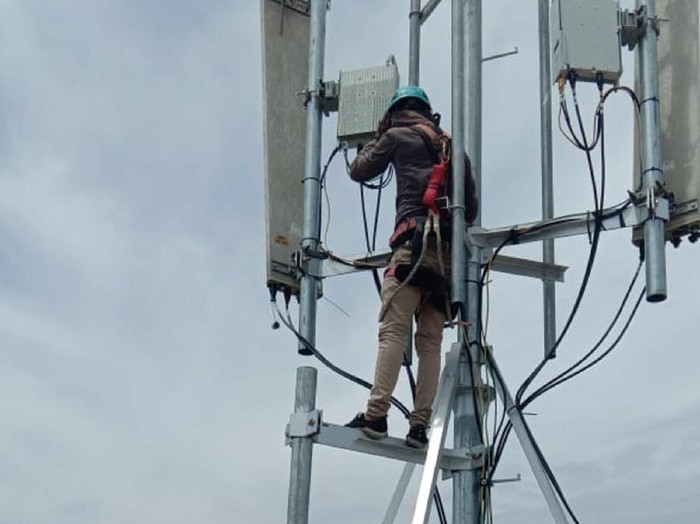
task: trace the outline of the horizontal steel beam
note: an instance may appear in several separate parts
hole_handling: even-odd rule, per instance
[[[481,248],[495,248],[504,244],[521,244],[578,235],[592,235],[595,227],[595,218],[592,212],[585,212],[542,221],[526,223],[491,229],[472,227],[467,230],[471,245]],[[501,272],[542,279],[563,282],[565,266],[499,255],[494,262],[493,270]],[[392,251],[386,250],[370,255],[347,259],[332,256],[322,261],[320,278],[342,275],[368,269],[380,269],[387,265]],[[639,226],[651,215],[645,206],[637,207],[631,205],[623,209],[613,208],[602,210],[602,230],[610,230]],[[658,208],[653,212],[658,216],[669,217],[669,208]]]
[[[591,212],[587,212],[543,221],[527,223],[491,229],[471,228],[468,231],[472,244],[479,247],[497,247],[509,241],[512,245],[578,235],[587,235],[592,236],[595,226],[595,218]],[[621,210],[603,210],[602,230],[610,230],[641,225],[648,212],[645,208],[631,206]]]
[[[568,267],[559,265],[550,264],[514,257],[499,255],[495,260],[492,267],[493,271],[559,282],[564,282],[564,274]],[[387,265],[392,252],[387,250],[378,252],[371,256],[364,256],[347,260],[343,262],[330,258],[323,261],[322,266],[322,278],[337,276],[374,268],[381,269]],[[483,263],[488,262],[488,253],[484,253]]]
[[[441,0],[431,0],[421,9],[421,17],[420,21],[422,25],[429,17],[438,5],[440,4]]]
[[[492,270],[499,272],[541,279],[547,281],[564,282],[564,274],[568,268],[567,266],[546,263],[515,257],[500,255],[493,261]],[[485,257],[488,254],[484,253]]]
[[[315,443],[332,447],[379,456],[416,464],[423,464],[426,456],[426,451],[408,447],[403,439],[388,437],[381,440],[373,440],[364,435],[359,429],[345,427],[327,423],[323,423],[318,434],[313,437]],[[468,449],[453,450],[445,449],[441,454],[439,465],[441,469],[448,471],[469,470],[483,466],[483,452],[475,453]]]
[[[337,276],[367,270],[384,268],[388,263],[392,253],[389,249],[378,251],[371,255],[358,256],[346,259],[341,259],[337,257],[330,257],[322,261],[321,274],[322,278]]]

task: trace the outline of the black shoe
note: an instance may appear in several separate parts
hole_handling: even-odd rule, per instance
[[[364,434],[373,439],[379,440],[388,436],[387,423],[387,416],[383,417],[377,420],[369,420],[366,418],[364,413],[358,413],[354,419],[345,425],[346,427],[359,428]]]
[[[405,439],[405,443],[407,446],[419,449],[422,449],[426,447],[429,441],[427,437],[426,430],[426,426],[422,424],[418,424],[411,427]]]

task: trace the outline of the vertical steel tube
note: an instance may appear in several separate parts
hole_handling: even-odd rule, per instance
[[[288,502],[287,524],[308,524],[311,473],[312,463],[312,448],[313,444],[312,437],[291,437],[291,454],[290,483]],[[317,380],[317,369],[310,367],[299,367],[297,371],[297,376],[295,402],[295,413],[307,413],[315,409],[316,388]]]
[[[651,214],[644,226],[644,252],[646,264],[647,300],[651,302],[663,301],[667,297],[664,221],[653,214],[653,210],[660,199],[666,197],[657,195],[657,191],[663,183],[663,177],[660,139],[659,94],[656,19],[656,0],[637,0],[637,8],[645,7],[647,17],[644,34],[639,43],[638,59],[640,66],[643,99],[641,109],[642,133],[642,177],[643,189],[647,195],[647,205]]]
[[[421,28],[421,0],[411,0],[409,19],[410,23],[409,32],[409,85],[419,85],[420,77],[420,50]]]
[[[553,175],[552,132],[551,69],[550,60],[549,0],[539,0],[538,8],[539,18],[539,51],[540,73],[540,118],[542,186],[542,220],[548,220],[554,218]],[[556,356],[553,351],[550,355],[550,350],[554,348],[556,337],[555,283],[550,280],[543,280],[543,287],[544,345],[545,357],[552,358]],[[555,261],[554,239],[543,240],[543,263],[552,265]]]
[[[319,247],[321,190],[320,183],[320,168],[322,113],[321,83],[324,75],[324,61],[327,0],[311,0],[310,25],[307,119],[304,188],[304,203],[303,226],[301,245],[304,259],[303,265],[304,273],[302,277],[300,291],[299,332],[309,343],[315,344],[318,277],[312,276],[320,274],[320,259],[312,257]],[[299,349],[301,353],[309,354],[304,345],[300,344]]]
[[[464,6],[465,0],[452,0],[452,94],[452,162],[453,184],[451,199],[452,222],[451,267],[452,302],[461,307],[466,303],[465,289],[466,281],[465,217],[465,193],[464,189],[465,171],[464,161],[465,127],[465,98],[464,19]]]
[[[458,366],[458,386],[455,393],[454,408],[454,448],[463,449],[475,447],[480,444],[479,428],[476,418],[480,416],[474,409],[475,404],[473,397],[478,386],[474,382],[473,371],[463,351]],[[470,471],[461,471],[453,473],[453,524],[480,524],[480,505],[479,490],[480,470]]]
[[[453,299],[460,307],[460,315],[462,319],[471,321],[470,338],[475,341],[478,330],[476,328],[479,317],[479,273],[481,250],[472,247],[467,259],[465,225],[464,162],[463,157],[465,149],[470,158],[479,196],[481,164],[482,50],[482,17],[481,0],[453,0],[452,20],[453,42],[453,85],[452,89],[453,105],[453,171],[454,175],[452,243],[452,282],[454,293]],[[463,352],[459,363],[458,386],[455,396],[454,413],[454,447],[467,448],[478,445],[481,441],[478,421],[479,413],[475,412],[476,379],[479,375],[479,365],[470,366]],[[456,472],[453,478],[453,524],[478,524],[480,516],[479,481],[479,470]],[[476,224],[481,223],[477,216]]]

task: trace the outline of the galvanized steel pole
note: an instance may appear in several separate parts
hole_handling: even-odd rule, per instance
[[[421,0],[411,0],[411,4],[409,18],[410,23],[409,42],[409,85],[419,85],[420,75],[420,51],[421,29]]]
[[[304,215],[301,245],[304,271],[301,282],[300,294],[299,331],[309,344],[315,344],[316,315],[318,278],[314,276],[320,274],[320,260],[314,256],[320,241],[320,200],[321,196],[320,175],[321,130],[322,112],[321,85],[324,71],[325,32],[327,0],[310,0],[310,22],[309,65],[307,95],[307,123],[304,184]],[[291,437],[291,461],[287,524],[308,524],[311,471],[313,442],[311,437]],[[295,403],[295,413],[309,412],[315,408],[316,385],[316,369],[309,367],[298,368]],[[306,354],[310,351],[300,342],[299,351]]]
[[[303,226],[301,245],[303,261],[302,266],[304,270],[301,282],[300,293],[299,332],[310,344],[315,344],[318,277],[313,275],[320,275],[320,260],[316,255],[320,241],[320,212],[321,192],[320,169],[322,113],[322,103],[321,90],[324,71],[326,16],[327,0],[311,0],[309,54],[309,65],[307,95],[307,123],[304,185],[304,203]],[[298,350],[306,355],[310,353],[301,342]]]
[[[655,214],[654,210],[661,200],[667,198],[658,192],[663,186],[663,177],[660,139],[658,58],[657,53],[657,35],[656,0],[636,0],[637,10],[644,9],[646,16],[644,34],[640,41],[637,57],[639,61],[642,90],[641,118],[642,124],[642,178],[643,190],[646,196],[646,205],[650,215],[644,226],[644,253],[646,265],[647,300],[651,302],[663,301],[667,297],[664,221]]]
[[[541,154],[542,220],[548,220],[554,218],[553,177],[552,131],[551,69],[550,60],[549,0],[539,0],[538,8],[539,16],[539,51],[540,73],[540,124]],[[551,352],[556,342],[556,317],[555,282],[551,280],[543,280],[544,345],[545,357],[552,358],[556,356],[555,352]],[[548,264],[554,264],[555,260],[554,239],[543,240],[543,263]]]
[[[452,70],[453,124],[453,170],[454,174],[452,240],[452,272],[453,300],[459,307],[460,319],[472,321],[469,330],[471,340],[475,340],[479,318],[478,308],[479,294],[479,262],[482,250],[472,247],[467,258],[464,181],[465,173],[463,160],[464,150],[469,155],[477,184],[477,195],[480,187],[481,158],[482,56],[481,0],[452,0],[452,47],[453,59]],[[459,364],[458,381],[454,405],[454,448],[469,448],[481,444],[475,398],[478,386],[479,367],[476,363],[471,366],[463,351]],[[453,479],[453,524],[478,524],[480,517],[479,470],[455,472]],[[481,222],[477,217],[476,224]]]
[[[451,88],[452,108],[452,162],[453,184],[451,199],[452,233],[451,269],[452,303],[461,307],[466,303],[465,289],[466,277],[465,222],[465,193],[464,189],[465,171],[464,161],[465,103],[464,95],[465,91],[464,26],[464,0],[452,0],[452,84]]]
[[[288,502],[287,524],[308,524],[311,473],[312,465],[312,450],[313,442],[311,436],[304,437],[291,437],[291,455],[290,482]],[[299,367],[297,371],[297,376],[295,402],[295,414],[312,412],[315,408],[317,376],[317,369],[310,367]]]

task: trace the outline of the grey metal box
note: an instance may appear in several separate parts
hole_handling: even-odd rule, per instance
[[[340,89],[337,137],[339,141],[347,143],[348,147],[352,147],[371,138],[375,134],[378,123],[388,108],[391,98],[399,85],[399,75],[397,66],[392,57],[384,66],[368,68],[340,73]]]
[[[618,3],[612,0],[552,0],[550,14],[553,82],[557,82],[561,76],[565,78],[569,71],[575,72],[578,80],[594,82],[601,76],[604,83],[617,83],[622,73],[620,36],[618,26]]]

